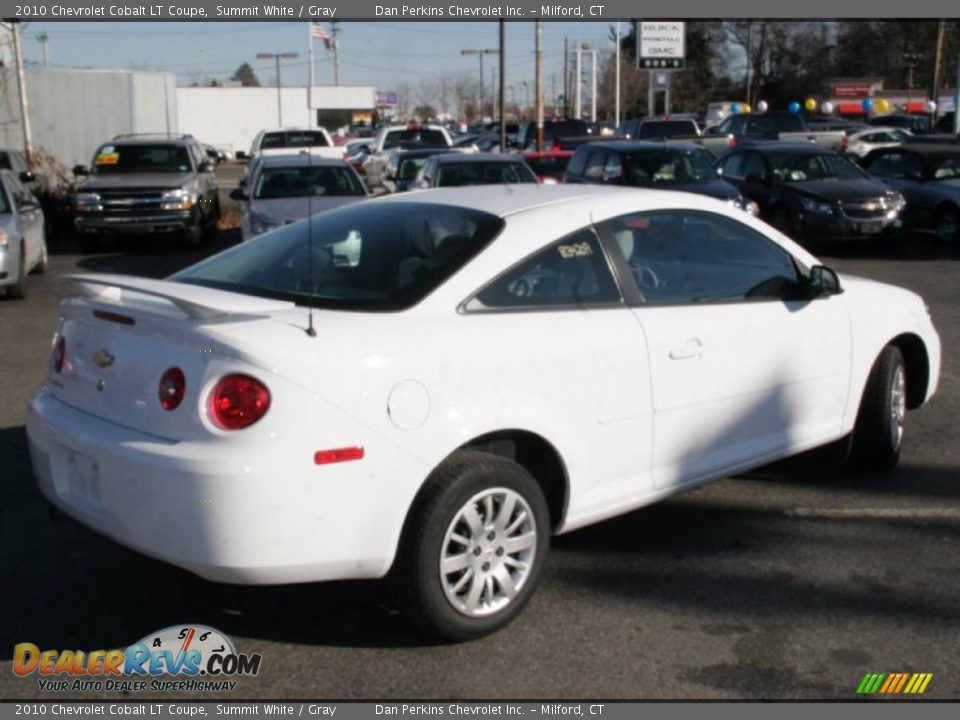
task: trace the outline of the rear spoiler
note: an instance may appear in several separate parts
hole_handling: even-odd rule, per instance
[[[98,274],[64,275],[62,279],[82,296],[114,303],[121,302],[125,291],[163,299],[169,302],[192,319],[204,320],[226,316],[260,316],[294,308],[295,304],[291,302],[266,299],[242,294],[181,283],[122,275]]]

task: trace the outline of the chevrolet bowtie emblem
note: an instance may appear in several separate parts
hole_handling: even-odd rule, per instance
[[[104,349],[99,349],[93,356],[93,361],[98,367],[103,368],[109,367],[114,361],[114,356]]]

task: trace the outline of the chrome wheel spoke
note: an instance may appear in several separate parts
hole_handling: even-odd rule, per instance
[[[517,496],[511,493],[505,497],[500,507],[498,515],[495,521],[495,526],[499,529],[505,531],[516,506]]]
[[[454,594],[461,594],[471,579],[474,575],[473,568],[468,568],[466,572],[461,577],[451,589]]]
[[[471,557],[466,553],[450,556],[444,558],[441,565],[443,574],[447,575],[469,568],[471,561]]]
[[[461,511],[461,516],[469,528],[472,535],[475,536],[482,532],[483,526],[483,521],[478,512],[474,504],[471,503]]]
[[[518,590],[509,571],[505,565],[501,564],[496,570],[493,575],[497,582],[502,593],[511,599],[517,594]]]
[[[505,551],[509,556],[533,548],[536,543],[536,533],[532,531],[521,535],[505,539],[503,546]]]
[[[479,601],[485,585],[485,581],[478,574],[474,573],[471,578],[471,583],[469,591],[464,603],[467,610],[472,613],[479,609]]]
[[[523,522],[527,519],[527,515],[526,511],[521,511],[518,515],[516,519],[505,530],[505,534],[510,535],[514,533],[518,529],[522,526]]]

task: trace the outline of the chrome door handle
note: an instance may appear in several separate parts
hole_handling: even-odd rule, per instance
[[[691,359],[702,357],[703,353],[703,345],[699,339],[693,338],[680,345],[673,348],[669,351],[669,357],[674,360]]]

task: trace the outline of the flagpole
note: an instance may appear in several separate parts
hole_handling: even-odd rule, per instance
[[[308,38],[308,50],[309,66],[307,95],[308,123],[307,127],[313,127],[312,96],[312,91],[314,84],[314,51],[312,29],[312,22],[307,22]]]

